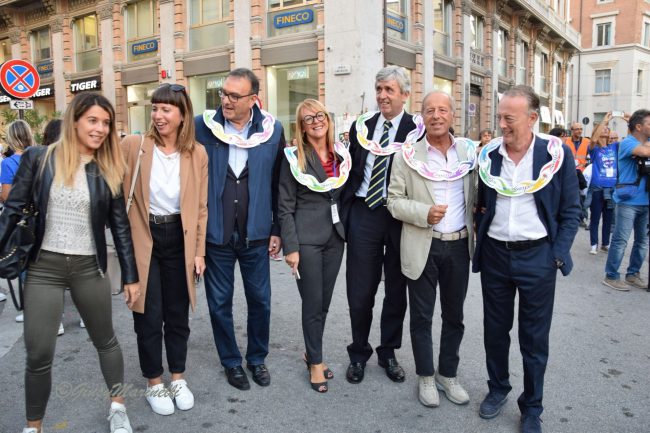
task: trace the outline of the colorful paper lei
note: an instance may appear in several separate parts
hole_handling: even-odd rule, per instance
[[[219,140],[225,143],[234,145],[238,147],[247,149],[255,147],[267,141],[273,135],[275,121],[274,117],[269,113],[261,109],[261,111],[264,118],[262,122],[263,130],[262,132],[254,133],[247,140],[235,134],[226,134],[222,125],[214,120],[213,118],[216,112],[215,110],[206,110],[203,114],[203,119],[205,124]]]
[[[521,181],[514,185],[508,184],[504,179],[499,176],[494,176],[490,174],[490,170],[492,162],[489,156],[490,153],[501,146],[502,142],[501,137],[492,140],[491,142],[484,146],[479,155],[479,174],[484,183],[489,187],[497,191],[499,194],[510,197],[514,197],[522,195],[526,193],[533,193],[542,189],[550,182],[554,175],[561,168],[564,156],[564,151],[562,145],[562,141],[556,137],[544,134],[536,134],[540,137],[548,141],[547,151],[551,156],[551,160],[542,167],[538,178],[534,180]]]
[[[340,155],[343,159],[339,166],[339,177],[330,177],[321,183],[312,175],[304,173],[299,169],[295,146],[284,148],[285,155],[290,165],[291,172],[297,182],[316,192],[326,192],[340,187],[344,185],[348,178],[351,167],[351,157],[346,147],[341,142],[335,142],[335,152]]]
[[[429,180],[436,181],[452,181],[460,179],[476,167],[477,162],[476,149],[476,143],[466,138],[457,137],[452,139],[457,143],[462,141],[466,144],[468,159],[460,162],[452,169],[441,169],[435,170],[429,167],[428,163],[414,159],[415,151],[415,147],[411,145],[403,146],[402,150],[404,159],[408,166],[415,170],[423,177]]]
[[[360,145],[375,155],[380,156],[388,156],[398,151],[404,146],[413,145],[423,133],[425,129],[424,123],[422,117],[419,115],[413,115],[413,121],[417,127],[411,131],[410,131],[403,143],[397,142],[389,143],[386,147],[382,147],[380,143],[376,141],[367,139],[368,129],[365,123],[368,119],[377,114],[379,112],[366,112],[358,117],[356,121],[357,139]]]

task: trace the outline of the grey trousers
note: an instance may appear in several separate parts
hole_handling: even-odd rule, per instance
[[[27,355],[25,377],[26,415],[28,421],[37,421],[43,418],[51,390],[51,371],[54,355],[58,329],[63,309],[63,292],[69,286],[73,301],[86,325],[86,329],[99,355],[100,367],[111,396],[119,396],[123,389],[124,368],[122,352],[113,330],[111,298],[109,280],[100,276],[95,256],[80,256],[60,254],[42,250],[38,262],[29,263],[24,292],[24,338]]]

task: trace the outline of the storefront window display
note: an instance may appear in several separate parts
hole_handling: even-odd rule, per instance
[[[193,107],[195,114],[199,114],[208,109],[217,109],[221,103],[221,99],[218,95],[219,89],[223,87],[223,84],[227,76],[227,72],[223,73],[192,77],[189,78],[189,94],[192,101]]]
[[[129,132],[132,134],[144,134],[148,129],[150,124],[151,108],[151,94],[159,87],[159,82],[152,82],[133,85],[127,87],[127,97],[129,120]]]

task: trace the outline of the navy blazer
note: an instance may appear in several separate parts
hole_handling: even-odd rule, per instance
[[[561,260],[564,264],[560,269],[563,275],[567,276],[571,272],[573,264],[570,252],[573,241],[578,229],[581,216],[578,182],[576,174],[575,163],[570,149],[563,143],[564,159],[561,168],[553,177],[550,183],[540,190],[533,193],[539,217],[546,229],[551,243],[555,259]],[[477,239],[473,263],[473,272],[479,272],[481,264],[480,256],[482,243],[486,237],[496,209],[497,192],[493,189],[486,186],[481,179],[479,186],[476,215]],[[541,167],[552,159],[547,150],[548,141],[536,136],[533,153],[533,179],[538,178]],[[490,154],[491,162],[491,174],[496,176],[500,175],[503,157],[496,150]]]
[[[247,229],[247,241],[251,241],[267,239],[270,235],[279,236],[281,232],[276,220],[277,210],[277,195],[280,164],[285,143],[283,128],[280,122],[276,120],[273,133],[268,141],[248,150],[248,183],[249,199]],[[208,196],[208,218],[206,236],[207,242],[222,245],[228,242],[224,237],[223,204],[222,198],[227,176],[229,155],[229,145],[219,140],[205,124],[202,115],[195,116],[196,139],[204,145],[209,157]],[[263,131],[262,123],[263,115],[256,104],[253,108],[252,124],[249,130],[249,137],[254,133]],[[226,122],[220,106],[213,119],[222,125]]]
[[[343,187],[325,192],[316,192],[297,182],[291,172],[289,162],[284,158],[281,169],[280,175],[278,209],[278,218],[280,222],[284,253],[288,254],[299,250],[301,245],[326,245],[332,234],[332,230],[336,230],[341,239],[345,239],[344,225],[342,221],[333,223],[331,208],[333,204],[337,204],[340,217],[343,213],[341,207],[340,197]],[[305,173],[314,176],[320,183],[327,179],[327,175],[314,149],[308,148],[306,154],[306,164]]]
[[[343,196],[342,200],[344,209],[349,210],[358,190],[363,182],[365,172],[366,160],[370,152],[359,144],[357,137],[356,122],[353,122],[349,131],[350,143],[349,149],[352,160],[352,165],[350,174],[348,180],[344,186]],[[417,127],[413,121],[413,116],[405,111],[396,132],[395,139],[396,142],[403,142],[406,138],[409,132]],[[374,133],[381,113],[377,113],[364,123],[368,129],[369,139],[373,139]],[[386,177],[387,187],[390,181],[391,170],[394,154],[390,156],[390,162]]]

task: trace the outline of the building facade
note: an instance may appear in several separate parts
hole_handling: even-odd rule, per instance
[[[571,118],[577,121],[587,118],[589,122],[584,131],[586,135],[590,135],[594,124],[599,122],[608,111],[622,111],[630,113],[640,108],[650,108],[650,2],[645,0],[591,0],[571,5],[573,19],[571,24],[582,33],[582,51],[574,57],[571,65],[573,80],[576,85],[571,89],[572,101],[570,108]],[[627,135],[627,126],[622,118],[615,118],[610,125],[622,136]]]
[[[495,110],[500,93],[514,84],[531,84],[542,96],[541,131],[565,123],[568,103],[567,85],[568,65],[580,46],[580,34],[568,24],[568,0],[159,0],[0,0],[0,59],[21,58],[35,63],[41,75],[41,90],[35,98],[35,108],[42,112],[61,111],[76,92],[100,91],[115,103],[119,129],[128,133],[144,132],[149,124],[151,92],[164,81],[186,85],[197,113],[220,104],[218,91],[230,69],[243,66],[255,71],[261,82],[260,98],[263,106],[284,124],[288,138],[293,135],[296,105],[308,96],[323,101],[334,116],[338,132],[348,128],[359,113],[375,109],[374,75],[383,65],[401,65],[410,72],[412,87],[407,109],[418,113],[424,94],[435,89],[446,90],[456,99],[456,134],[477,138],[481,128],[496,129]],[[8,104],[8,98],[0,96],[0,104]]]

